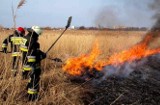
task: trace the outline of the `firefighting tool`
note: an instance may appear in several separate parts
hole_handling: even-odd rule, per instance
[[[56,43],[65,32],[70,26],[72,20],[72,16],[71,15],[68,19],[67,24],[65,27],[65,29],[56,40],[49,48],[46,52],[46,55]]]
[[[59,58],[47,58],[47,59],[57,62],[61,62],[63,61]]]

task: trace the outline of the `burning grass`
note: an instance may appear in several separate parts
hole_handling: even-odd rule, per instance
[[[85,77],[85,81],[81,82],[79,78],[75,80],[69,76],[63,71],[61,67],[65,64],[54,62],[48,59],[44,60],[41,65],[43,65],[42,70],[39,101],[38,99],[36,102],[27,102],[26,97],[26,91],[25,87],[28,82],[21,80],[20,71],[18,76],[14,79],[10,76],[10,63],[11,59],[8,59],[9,54],[0,54],[1,59],[3,59],[0,65],[1,69],[0,76],[0,89],[2,90],[0,93],[0,104],[34,104],[63,105],[100,105],[109,104],[113,105],[120,104],[155,104],[159,103],[159,96],[160,90],[159,85],[159,71],[158,67],[160,59],[159,55],[145,58],[137,60],[131,63],[127,63],[118,67],[109,66],[102,72],[109,71],[108,68],[110,69],[113,68],[113,70],[124,70],[124,72],[123,73],[127,72],[126,70],[131,70],[130,75],[120,77],[115,73],[110,72],[110,75],[102,73],[96,72],[96,76],[95,78],[94,73],[88,78]],[[66,60],[75,56],[81,55],[87,60],[94,61],[87,63],[85,62],[84,64],[88,65],[94,65],[96,61],[108,59],[114,53],[120,52],[124,50],[128,49],[137,43],[140,42],[143,37],[145,32],[110,31],[84,30],[68,30],[65,34],[54,47],[48,56],[52,58],[57,57],[61,58],[64,63]],[[45,31],[40,38],[41,48],[45,52],[53,42],[58,36],[62,32],[58,30],[52,31]],[[2,40],[12,31],[0,31],[1,37],[0,41],[2,44]],[[98,49],[98,44],[97,47],[91,47],[95,41],[96,38],[99,45],[99,49],[103,49],[100,52]],[[98,59],[96,54],[99,54]],[[96,53],[89,53],[90,51]],[[91,55],[85,55],[86,53]],[[88,67],[92,69],[92,66]],[[89,70],[87,66],[86,70]]]
[[[153,35],[149,34],[147,34],[143,40],[139,43],[133,46],[127,50],[124,50],[118,53],[115,53],[109,57],[104,60],[97,60],[98,57],[101,53],[98,47],[97,43],[93,46],[92,51],[88,54],[80,55],[79,57],[71,58],[67,60],[65,66],[63,67],[64,71],[72,75],[82,75],[86,73],[87,72],[92,72],[92,70],[95,70],[102,71],[104,67],[109,65],[113,65],[117,66],[125,63],[126,62],[133,62],[135,60],[141,59],[150,55],[151,55],[155,54],[160,53],[160,48],[154,49],[148,49],[148,45],[151,40]],[[87,67],[90,70],[86,70]]]

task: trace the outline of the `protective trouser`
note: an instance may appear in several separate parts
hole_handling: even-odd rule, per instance
[[[13,76],[17,76],[16,75],[18,71],[17,71],[19,68],[20,61],[21,53],[19,52],[13,52],[12,55],[12,69],[11,69]]]
[[[30,74],[30,79],[27,85],[27,89],[28,97],[29,100],[33,100],[37,99],[37,97],[39,90],[39,83],[40,79],[41,69],[37,69],[33,70]]]
[[[12,69],[11,70],[14,77],[16,76],[18,68],[19,58],[17,57],[12,57]]]

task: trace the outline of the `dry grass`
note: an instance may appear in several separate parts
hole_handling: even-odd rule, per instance
[[[144,36],[145,32],[141,32],[129,31],[131,32],[123,31],[96,31],[90,30],[86,31],[80,30],[68,30],[64,35],[53,48],[52,51],[54,52],[50,52],[51,57],[52,56],[56,56],[64,58],[64,59],[71,56],[75,56],[89,52],[92,47],[93,43],[94,43],[97,41],[100,47],[100,49],[102,52],[102,53],[101,57],[105,57],[110,55],[114,53],[114,52],[118,52],[120,51],[128,48],[139,42]],[[44,43],[41,46],[42,50],[43,48],[45,52],[47,49],[59,35],[61,31],[57,31],[57,30],[55,31],[48,31],[43,33],[43,36],[40,37],[40,43]],[[48,40],[44,40],[45,39],[46,39]],[[47,43],[45,42],[47,41]]]
[[[14,8],[13,3],[12,1],[12,7],[11,5],[12,11],[12,17],[14,25],[13,26],[14,30],[16,27],[16,23],[17,13],[18,9],[19,9],[25,4],[26,0],[20,0],[16,8]]]
[[[19,4],[17,6],[18,9],[24,5],[26,1],[27,0],[20,0]]]
[[[82,98],[80,98],[84,96],[83,94],[88,88],[82,85],[86,83],[81,84],[75,83],[70,82],[63,71],[61,67],[62,64],[51,61],[47,59],[42,62],[42,69],[43,71],[41,76],[40,87],[40,96],[38,101],[32,102],[27,102],[26,97],[25,98],[26,92],[25,87],[27,83],[27,81],[21,80],[21,70],[19,70],[19,75],[15,78],[13,78],[9,75],[11,75],[10,66],[11,59],[10,54],[4,54],[0,53],[1,60],[0,65],[1,69],[0,76],[0,104],[9,105],[11,104],[14,105],[20,104],[18,105],[26,104],[33,105],[31,104],[40,105],[82,105],[84,104]],[[122,31],[96,31],[90,30],[86,31],[78,30],[68,30],[61,38],[56,44],[51,51],[50,51],[48,56],[53,58],[55,57],[59,57],[65,62],[66,59],[73,56],[77,56],[80,54],[89,52],[91,48],[93,43],[97,40],[103,53],[99,59],[104,58],[114,53],[130,47],[131,46],[137,43],[141,40],[144,35],[145,32],[138,32],[130,31],[132,32]],[[52,31],[44,31],[42,35],[41,37],[40,35],[39,41],[41,44],[41,50],[43,51],[47,51],[47,50],[54,41],[59,36],[62,31],[63,30],[54,30]],[[7,37],[8,35],[12,33],[12,31],[7,30],[9,31],[3,30],[5,31],[0,31],[1,38],[0,39],[0,46],[1,46],[3,39]]]

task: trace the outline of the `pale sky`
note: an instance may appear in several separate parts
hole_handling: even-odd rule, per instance
[[[127,26],[146,27],[150,27],[153,25],[154,21],[152,18],[153,14],[153,11],[149,9],[148,4],[153,0],[26,0],[26,2],[23,7],[19,8],[17,12],[17,26],[28,27],[32,26],[33,25],[38,25],[44,27],[48,26],[51,27],[64,27],[66,24],[67,18],[72,15],[73,19],[73,20],[71,25],[76,26],[85,26],[87,27],[100,25],[105,26],[109,26],[111,27],[116,25]],[[20,0],[1,0],[0,7],[0,25],[2,25],[6,27],[13,27],[12,12],[11,7],[13,2],[15,9]]]

